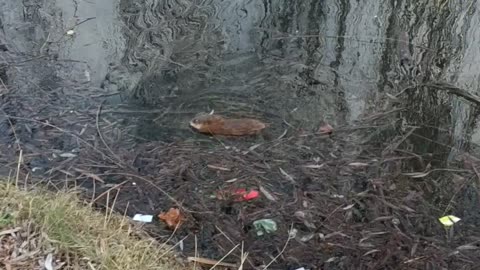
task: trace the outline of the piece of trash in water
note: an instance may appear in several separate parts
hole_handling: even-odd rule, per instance
[[[222,190],[217,192],[216,196],[212,196],[220,200],[224,200],[233,197],[234,201],[247,201],[252,200],[258,197],[259,197],[259,191],[255,190],[252,190],[248,191],[244,188],[242,188],[232,191],[226,191]]]
[[[181,224],[184,220],[185,219],[178,208],[170,208],[168,212],[163,212],[158,215],[159,219],[163,221],[171,228],[176,228],[176,227],[181,225]]]
[[[253,222],[254,227],[256,231],[257,236],[261,236],[265,234],[263,233],[271,233],[276,231],[277,230],[277,226],[276,222],[271,219],[261,219]]]
[[[255,190],[252,190],[248,192],[246,190],[240,191],[242,190],[237,190],[236,193],[242,196],[243,200],[248,201],[257,198],[259,196],[259,192]]]
[[[439,221],[445,226],[448,227],[452,226],[456,223],[461,220],[461,219],[455,216],[451,215],[446,215],[448,216],[444,216],[440,218],[439,217]]]
[[[70,35],[70,36],[75,34],[75,31],[73,30],[69,30],[65,33],[68,35]]]
[[[152,222],[153,218],[153,215],[147,215],[139,214],[135,214],[133,218],[134,221],[138,221],[148,223]]]
[[[319,128],[319,133],[322,134],[331,134],[333,131],[333,127],[331,125],[327,124],[324,125]]]

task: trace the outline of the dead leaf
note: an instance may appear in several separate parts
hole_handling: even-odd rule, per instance
[[[407,173],[403,173],[403,175],[408,176],[414,178],[422,178],[430,174],[430,171],[426,172],[419,172]]]
[[[59,155],[60,157],[69,158],[77,157],[77,156],[76,154],[67,152],[68,153],[62,153]]]
[[[218,166],[214,165],[207,165],[208,168],[222,171],[230,171],[230,169],[228,168]]]
[[[370,165],[368,163],[358,162],[351,162],[353,163],[349,163],[349,166],[360,168],[361,167],[366,167]]]
[[[282,175],[284,175],[286,179],[292,182],[292,183],[296,183],[296,182],[292,176],[287,173],[281,168],[279,168],[280,171]]]
[[[457,250],[475,250],[479,249],[479,247],[475,245],[469,244],[465,244],[467,245],[464,245],[457,247]]]
[[[375,222],[389,220],[393,219],[393,216],[380,216],[382,217],[375,218],[373,221]]]
[[[329,258],[327,261],[326,259],[326,263],[335,262],[333,261],[337,260],[337,257],[333,257]]]
[[[285,131],[275,140],[280,140],[281,139],[287,134],[288,130],[289,129],[285,129]]]
[[[395,101],[398,101],[399,100],[398,97],[395,96],[388,93],[385,93],[387,97]]]
[[[307,242],[311,240],[316,235],[313,233],[309,233],[311,234],[307,234],[299,238],[298,240],[302,242]]]
[[[260,186],[259,189],[266,198],[271,201],[275,201],[277,200],[275,196],[274,196],[266,189],[262,186]]]
[[[305,168],[317,169],[321,168],[325,166],[325,163],[321,164],[317,164],[305,165],[301,166]]]
[[[331,125],[327,124],[324,125],[319,128],[319,133],[322,134],[331,134],[333,131],[333,127]]]
[[[362,256],[367,256],[374,253],[382,251],[377,249],[373,249],[363,254]]]
[[[105,183],[105,181],[97,175],[96,175],[92,173],[90,173],[84,170],[76,168],[73,169],[78,172],[79,172],[84,175],[90,178],[92,178],[92,179],[102,183]]]
[[[416,211],[411,208],[404,205],[403,205],[400,207],[408,211],[409,212],[413,213]]]
[[[256,144],[250,147],[249,148],[248,150],[243,152],[243,155],[245,155],[252,151],[253,151],[257,148],[263,144],[261,143],[257,144]]]
[[[159,219],[164,221],[170,228],[176,228],[176,227],[181,225],[183,222],[185,218],[181,213],[179,209],[175,208],[170,208],[168,212],[163,212],[158,215]]]

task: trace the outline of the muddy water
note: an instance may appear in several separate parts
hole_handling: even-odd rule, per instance
[[[60,86],[81,84],[107,96],[116,118],[134,126],[133,131],[138,138],[163,141],[186,140],[196,135],[188,128],[187,122],[197,113],[212,111],[232,116],[239,115],[261,118],[272,124],[272,132],[277,135],[290,128],[314,131],[325,121],[336,127],[354,126],[361,120],[377,113],[399,109],[391,125],[377,130],[365,137],[371,141],[390,142],[400,133],[416,127],[409,140],[408,150],[417,154],[434,153],[435,166],[446,167],[463,152],[477,154],[480,134],[477,124],[478,111],[476,103],[450,92],[444,87],[428,87],[432,84],[451,84],[470,94],[478,94],[480,78],[480,1],[369,1],[267,0],[261,1],[179,0],[29,1],[3,0],[0,4],[2,62],[12,63],[13,55],[22,55],[22,61],[28,61],[0,73],[0,78],[29,94],[40,89],[55,89]],[[477,197],[464,199],[470,210],[464,218],[480,226]],[[65,87],[65,94],[75,94],[80,88]]]

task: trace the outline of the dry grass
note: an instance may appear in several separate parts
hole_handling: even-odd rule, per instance
[[[75,193],[51,193],[44,190],[30,191],[23,191],[8,183],[0,183],[0,268],[5,269],[130,269],[186,269],[178,264],[171,254],[166,255],[165,250],[160,248],[159,244],[145,236],[124,217],[113,214],[102,214],[82,204]],[[50,263],[53,267],[49,268]]]

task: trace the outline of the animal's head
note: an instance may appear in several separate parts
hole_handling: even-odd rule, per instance
[[[190,126],[191,126],[196,129],[202,129],[203,127],[208,126],[213,124],[217,124],[224,121],[224,118],[218,115],[210,114],[203,114],[198,116],[197,116],[190,121]]]

